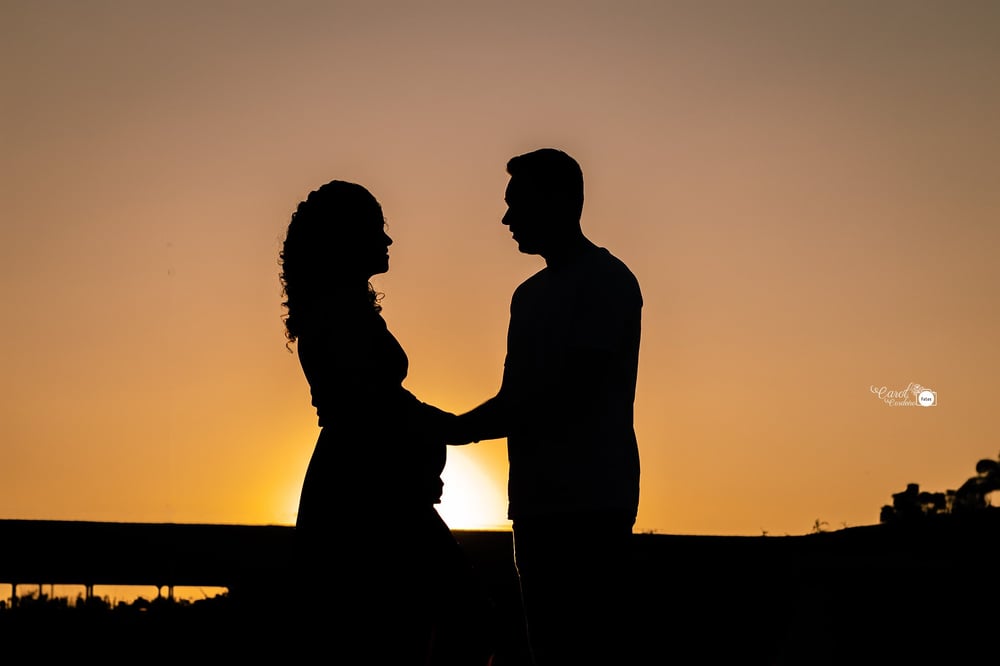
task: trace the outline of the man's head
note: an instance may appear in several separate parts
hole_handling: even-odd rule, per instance
[[[511,158],[506,165],[510,177],[505,194],[508,209],[502,220],[510,229],[520,251],[529,254],[539,254],[546,257],[580,235],[580,225],[584,196],[583,176],[579,165],[572,157],[557,149],[545,148]]]

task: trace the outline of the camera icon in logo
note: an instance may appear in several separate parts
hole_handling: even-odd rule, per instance
[[[917,401],[919,405],[924,407],[937,406],[937,392],[927,389],[925,389],[920,391],[917,397]]]

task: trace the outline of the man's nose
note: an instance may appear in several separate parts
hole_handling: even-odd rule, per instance
[[[501,220],[502,224],[506,226],[509,226],[511,222],[511,216],[510,211],[507,211],[503,216]]]

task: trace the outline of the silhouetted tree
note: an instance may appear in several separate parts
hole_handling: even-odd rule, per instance
[[[977,462],[976,467],[977,474],[969,479],[956,491],[953,511],[962,512],[986,509],[989,505],[987,497],[992,491],[1000,490],[1000,455],[997,460],[984,459]]]
[[[976,475],[970,478],[956,490],[949,489],[944,493],[921,492],[917,483],[909,483],[904,491],[892,495],[893,503],[882,507],[880,514],[880,522],[907,521],[919,519],[927,516],[943,514],[958,514],[983,510],[990,506],[988,495],[992,492],[1000,490],[1000,455],[997,460],[987,459],[980,460],[976,465]]]

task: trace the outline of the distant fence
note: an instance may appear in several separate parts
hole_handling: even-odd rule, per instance
[[[196,524],[115,523],[108,522],[0,520],[0,584],[18,585],[27,584],[82,585],[91,595],[94,585],[152,585],[169,588],[184,586],[239,588],[279,579],[288,569],[294,534],[294,527]]]
[[[255,590],[292,581],[295,528],[287,526],[269,526],[10,520],[0,520],[0,585],[82,585],[90,596],[95,585],[154,585],[158,587],[223,587],[232,590]],[[700,570],[744,576],[746,572],[773,571],[782,578],[819,572],[853,570],[874,572],[937,571],[993,572],[1000,542],[1000,510],[992,510],[961,520],[936,519],[909,525],[874,525],[809,535],[745,537],[635,534],[635,567],[650,583],[666,573],[669,580],[677,570]],[[456,535],[481,572],[508,583],[513,575],[510,532],[456,530]]]

